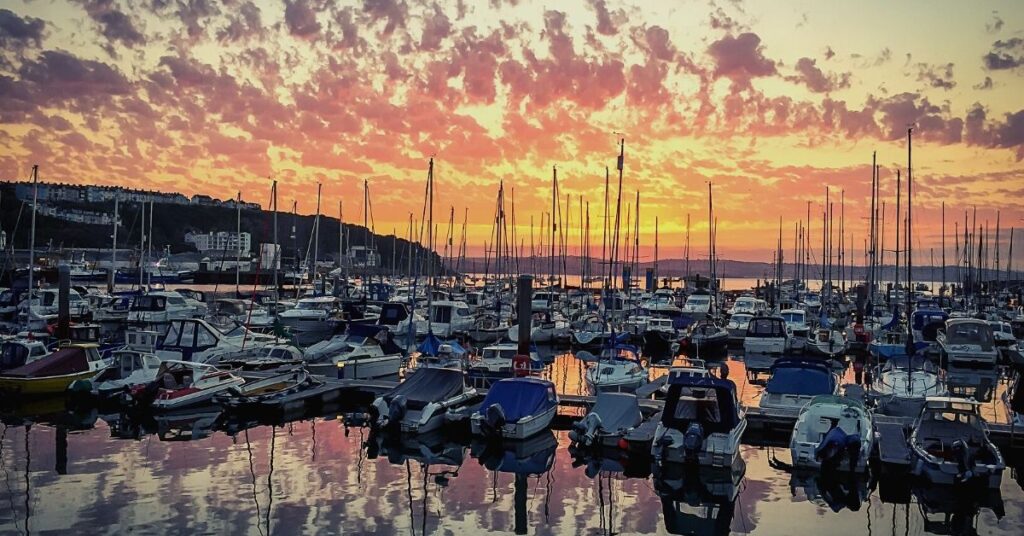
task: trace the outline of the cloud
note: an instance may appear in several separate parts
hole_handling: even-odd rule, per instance
[[[428,16],[425,22],[420,44],[420,50],[435,51],[439,49],[442,41],[450,35],[452,31],[451,22],[439,6],[436,3],[433,7],[433,14]]]
[[[988,90],[993,88],[994,86],[992,78],[987,75],[983,80],[983,81],[973,86],[974,89],[981,90]]]
[[[1015,112],[1006,114],[1003,123],[995,127],[993,143],[995,147],[1004,148],[1016,148],[1016,157],[1018,161],[1024,160],[1024,109]]]
[[[820,70],[816,65],[816,60],[805,57],[799,59],[795,65],[796,75],[786,77],[787,80],[804,85],[813,92],[820,93],[825,93],[849,87],[851,74],[849,73],[844,73],[840,75],[831,74],[827,75]]]
[[[405,3],[398,0],[364,0],[363,11],[369,16],[371,24],[383,20],[387,21],[383,30],[383,35],[391,35],[397,28],[406,28],[406,21],[408,14],[408,7]]]
[[[291,1],[287,1],[285,11],[285,21],[291,34],[298,37],[306,38],[314,35],[320,32],[321,26],[317,20],[316,14],[309,5],[307,0],[295,0]]]
[[[987,70],[1007,70],[1016,69],[1024,65],[1024,39],[1016,37],[1006,40],[997,40],[992,46],[992,50],[983,57],[983,61]]]
[[[1004,25],[1004,22],[999,15],[998,11],[992,11],[992,21],[986,23],[985,27],[987,32],[991,34],[999,33]]]
[[[596,28],[598,33],[605,35],[615,35],[618,31],[617,25],[613,20],[612,16],[607,7],[605,0],[588,0],[588,2],[595,11],[598,23]]]
[[[261,14],[260,9],[251,2],[244,2],[237,10],[229,15],[229,22],[227,26],[218,32],[217,37],[223,41],[238,41],[246,38],[258,36],[263,33]]]
[[[19,74],[22,80],[36,85],[41,95],[49,97],[45,100],[82,97],[93,95],[119,95],[128,94],[132,89],[131,85],[122,73],[115,68],[102,62],[81,59],[69,53],[61,51],[43,51],[37,60],[26,60],[19,70]]]
[[[929,87],[947,90],[954,88],[956,84],[953,73],[954,63],[948,63],[945,65],[931,65],[924,63],[918,63],[916,67],[918,71],[917,80],[921,82],[925,82]]]
[[[107,38],[109,44],[106,48],[109,53],[114,54],[112,45],[117,42],[129,47],[146,44],[146,40],[142,33],[136,29],[135,25],[131,18],[116,8],[112,0],[77,0],[83,6],[89,16],[100,25],[102,35]]]
[[[45,22],[41,19],[30,17],[22,18],[10,10],[0,8],[0,47],[13,49],[25,47],[32,43],[37,47],[41,46],[42,38]]]
[[[709,47],[708,52],[715,64],[714,75],[718,77],[727,77],[735,81],[747,82],[750,78],[769,76],[776,74],[776,63],[764,56],[764,48],[758,35],[749,32],[734,36],[728,35],[712,43]]]
[[[906,135],[907,128],[912,125],[916,125],[915,131],[919,139],[944,144],[960,143],[964,120],[953,116],[947,108],[932,104],[927,97],[911,93],[903,93],[878,101],[877,108],[881,114],[882,135],[889,140],[897,140]]]

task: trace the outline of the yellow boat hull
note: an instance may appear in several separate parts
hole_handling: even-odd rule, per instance
[[[99,371],[85,371],[78,373],[64,375],[32,378],[5,377],[0,375],[0,392],[9,395],[44,395],[63,394],[72,383],[77,380],[90,379],[96,375]]]

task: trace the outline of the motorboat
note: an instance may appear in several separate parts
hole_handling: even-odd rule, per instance
[[[560,313],[544,311],[531,314],[531,332],[530,339],[531,343],[544,344],[549,344],[568,340],[570,336],[570,324]],[[507,331],[507,338],[513,342],[518,342],[519,328],[517,324],[509,327]]]
[[[875,402],[876,412],[887,415],[913,417],[919,414],[926,398],[940,396],[946,394],[946,388],[939,376],[939,372],[930,361],[919,355],[911,357],[895,357],[875,367],[867,392],[867,397]]]
[[[805,349],[808,353],[831,359],[845,355],[849,345],[846,332],[824,324],[814,331],[813,339],[808,341]]]
[[[676,305],[675,298],[670,289],[663,288],[654,292],[649,299],[641,303],[641,308],[645,310],[651,315],[659,315],[671,318],[682,314],[682,309]]]
[[[78,380],[69,387],[70,391],[89,395],[99,399],[110,399],[137,386],[148,384],[155,380],[162,361],[152,350],[156,337],[156,332],[139,333],[133,333],[135,341],[148,335],[149,344],[131,344],[111,352],[112,364],[90,380]]]
[[[127,318],[128,322],[145,324],[166,323],[171,321],[201,317],[205,314],[205,307],[201,307],[199,303],[194,300],[190,300],[176,292],[166,291],[158,291],[134,296],[129,307]]]
[[[868,344],[868,351],[877,363],[898,357],[907,357],[907,332],[903,329],[898,328],[894,329],[885,329],[880,331]]]
[[[486,312],[484,313],[478,313],[474,318],[472,327],[468,330],[467,335],[472,342],[481,343],[489,343],[496,342],[505,337],[510,328],[509,324],[498,315],[492,312]]]
[[[599,316],[595,315],[590,315],[585,319],[580,327],[572,332],[573,343],[578,346],[583,347],[600,347],[605,345],[611,338],[613,333],[609,323],[604,320]]]
[[[946,321],[945,328],[937,334],[936,341],[940,349],[941,361],[949,366],[979,368],[994,368],[999,357],[999,351],[995,343],[992,327],[984,320],[969,318],[952,318]]]
[[[3,341],[0,345],[0,372],[18,368],[43,358],[51,353],[43,342],[37,339],[15,337]]]
[[[713,313],[713,298],[711,294],[703,289],[698,289],[687,298],[681,310],[681,313],[697,320],[706,318]]]
[[[273,336],[257,334],[240,325],[228,333],[222,332],[202,319],[172,320],[156,349],[156,353],[164,360],[173,360],[214,363],[237,356],[238,352],[246,350],[254,351],[264,346],[280,344]]]
[[[251,300],[233,299],[217,299],[208,313],[207,319],[214,325],[224,325],[236,323],[244,325],[251,329],[263,332],[272,329],[276,317],[275,313]]]
[[[974,400],[954,397],[928,397],[914,426],[909,441],[914,458],[911,467],[911,473],[924,479],[933,484],[959,484],[969,482],[979,482],[990,488],[999,488],[1005,463],[999,450],[990,441],[985,423],[980,414],[980,403]]]
[[[381,304],[381,308],[376,325],[387,327],[395,336],[407,336],[411,333],[415,337],[415,327],[418,322],[424,321],[423,317],[411,310],[407,303],[392,301]]]
[[[415,361],[415,368],[449,368],[463,370],[468,366],[470,352],[457,341],[451,340],[442,340],[433,334],[429,334],[419,345]]]
[[[57,318],[59,302],[59,292],[55,287],[45,289],[37,289],[31,293],[31,299],[26,295],[25,299],[18,305],[17,320],[30,331],[35,332],[45,331],[48,325],[56,322]],[[91,312],[88,302],[75,289],[69,289],[68,293],[69,305],[69,311],[72,321],[80,321],[86,319]]]
[[[647,319],[646,328],[643,333],[644,350],[646,354],[650,355],[667,354],[674,354],[678,347],[678,331],[676,330],[674,320],[668,317],[652,316]]]
[[[395,342],[389,330],[378,325],[350,324],[346,333],[310,346],[304,351],[303,358],[306,362],[306,366],[310,373],[347,379],[373,379],[397,377],[405,356],[403,350]]]
[[[727,312],[730,317],[739,314],[745,314],[753,316],[760,314],[764,314],[767,310],[767,306],[765,301],[751,296],[739,296]]]
[[[235,411],[241,411],[261,408],[265,403],[321,383],[313,379],[307,370],[301,367],[272,374],[267,377],[253,380],[240,385],[234,385],[213,397],[216,402],[227,409]]]
[[[790,439],[792,463],[795,468],[828,469],[855,472],[865,472],[874,444],[874,432],[872,415],[862,402],[851,398],[832,395],[819,395],[812,398],[800,411]]]
[[[743,343],[744,353],[750,354],[780,355],[786,353],[790,346],[790,339],[785,320],[780,316],[756,316],[749,321]]]
[[[639,356],[639,349],[634,346],[622,343],[603,349],[593,365],[588,367],[584,375],[584,379],[589,391],[596,394],[603,392],[632,392],[649,381],[649,373]]]
[[[428,321],[417,323],[417,335],[422,336],[432,333],[440,337],[450,337],[467,332],[473,328],[474,319],[466,302],[447,300],[439,300],[431,303],[427,311]]]
[[[708,320],[701,320],[690,326],[687,337],[684,340],[686,351],[694,355],[714,355],[719,356],[723,355],[727,352],[729,339],[728,331],[712,321]]]
[[[950,315],[943,310],[936,307],[922,307],[914,311],[910,316],[910,322],[915,351],[934,349],[937,345],[937,337],[939,333],[945,325],[946,321],[950,319]]]
[[[132,293],[115,293],[114,295],[106,297],[102,300],[98,306],[92,308],[92,320],[101,323],[121,323],[127,321],[133,299],[138,294]]]
[[[816,396],[838,394],[838,379],[827,364],[819,360],[789,357],[777,359],[770,367],[768,380],[759,402],[759,407],[766,409],[800,410]]]
[[[729,344],[742,345],[747,331],[749,322],[753,319],[753,315],[749,313],[735,313],[730,316],[726,328],[729,338]]]
[[[487,387],[497,380],[511,377],[517,374],[531,374],[540,372],[545,367],[544,363],[535,349],[531,349],[526,359],[520,359],[517,363],[516,358],[519,353],[517,344],[509,343],[500,343],[486,346],[482,349],[479,358],[471,361],[467,369],[467,373],[470,383],[475,387]]]
[[[989,324],[992,329],[993,336],[995,344],[998,347],[1004,348],[1016,345],[1018,342],[1012,326],[1010,322],[1000,321],[988,321]]]
[[[787,331],[789,336],[789,342],[790,350],[799,352],[804,351],[811,331],[810,325],[808,321],[806,311],[802,309],[788,308],[790,309],[782,309],[779,314],[785,322]]]
[[[8,397],[17,396],[47,395],[64,393],[71,384],[77,380],[90,379],[110,365],[111,360],[100,356],[97,344],[74,344],[57,350],[50,354],[20,366],[0,372],[0,392]]]
[[[745,413],[738,402],[735,384],[730,380],[718,378],[710,375],[686,374],[670,374],[664,410],[654,435],[651,451],[655,464],[678,463],[725,468],[741,463],[739,444],[747,425]]]
[[[424,433],[439,428],[445,421],[445,414],[448,410],[461,407],[477,396],[476,390],[466,385],[463,371],[456,369],[427,367],[417,369],[400,384],[374,400],[371,407],[371,414],[375,414],[373,424],[377,429],[393,429],[408,433]]]
[[[551,381],[533,377],[504,378],[492,384],[478,410],[470,416],[471,433],[491,439],[505,439],[518,440],[525,439],[546,430],[557,411],[558,399],[554,385]]]
[[[572,445],[585,448],[592,447],[618,447],[620,440],[643,422],[643,418],[636,395],[631,393],[618,393],[606,392],[598,394],[594,405],[581,420],[574,424],[569,436]]]
[[[331,296],[301,297],[296,303],[295,307],[278,313],[278,318],[282,325],[286,327],[299,339],[305,344],[322,340],[330,335],[334,329],[333,324],[327,321],[338,311],[338,298]]]
[[[183,361],[165,360],[161,364],[153,381],[147,384],[134,387],[124,401],[150,407],[154,411],[171,411],[211,403],[215,396],[235,386],[244,384],[244,379],[229,372],[209,364]]]
[[[540,290],[533,293],[531,300],[531,308],[532,312],[549,312],[557,309],[561,300],[561,294],[553,290]]]

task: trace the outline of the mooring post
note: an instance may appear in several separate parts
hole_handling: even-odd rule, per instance
[[[70,338],[70,307],[69,303],[70,283],[70,267],[63,263],[58,266],[58,322],[55,334],[58,340],[62,340]]]
[[[518,354],[528,356],[530,353],[532,320],[532,291],[533,275],[520,275],[518,278],[517,289],[518,333]]]

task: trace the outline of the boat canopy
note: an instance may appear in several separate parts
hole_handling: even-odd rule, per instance
[[[814,396],[810,402],[801,409],[801,413],[806,411],[814,405],[836,405],[848,407],[858,411],[863,414],[867,411],[862,401],[851,398],[832,394],[827,395],[820,395]]]
[[[383,396],[385,401],[389,403],[398,396],[405,396],[409,409],[421,409],[429,403],[442,401],[453,397],[461,393],[464,388],[464,379],[463,372],[455,369],[435,368],[421,368],[389,392]]]
[[[836,379],[825,362],[802,359],[783,358],[776,361],[770,368],[770,377],[765,388],[766,392],[772,394],[784,394],[806,396],[830,394],[834,392],[836,387]]]
[[[780,317],[755,317],[750,319],[747,329],[746,336],[751,337],[777,338],[786,336],[786,329],[785,320]]]
[[[912,328],[919,331],[923,330],[925,326],[935,323],[944,323],[949,317],[949,315],[940,309],[918,309],[912,313]]]
[[[549,381],[536,378],[506,378],[493,383],[488,392],[478,411],[481,415],[485,415],[487,410],[491,405],[498,404],[503,410],[506,422],[515,423],[521,419],[537,415],[556,405],[557,399],[553,384]]]
[[[349,323],[348,328],[347,337],[359,337],[365,340],[371,339],[377,342],[385,353],[390,354],[402,353],[402,349],[394,343],[393,337],[387,327],[374,324],[367,324]]]
[[[22,378],[31,378],[66,375],[83,372],[89,369],[88,357],[87,355],[88,349],[80,347],[71,347],[58,350],[47,356],[22,366],[4,372],[2,376]]]
[[[601,427],[607,430],[619,430],[633,428],[639,425],[643,420],[637,397],[633,394],[625,393],[602,392],[598,394],[596,402],[591,412],[597,414],[601,420]]]
[[[448,353],[455,355],[464,355],[468,353],[460,344],[455,341],[443,341],[431,332],[416,349],[422,354],[435,357],[442,353],[442,348],[447,346]]]
[[[707,433],[727,433],[737,425],[740,419],[736,401],[736,388],[734,382],[709,376],[703,377],[683,376],[670,377],[665,409],[662,418],[662,424],[675,429],[684,430],[692,423],[699,423]]]
[[[379,325],[396,326],[410,316],[406,304],[391,302],[381,304],[381,310],[378,322]]]
[[[986,322],[979,320],[957,320],[947,322],[946,329],[946,342],[950,345],[975,345],[979,346],[986,351],[991,351],[994,347],[994,340],[991,326]]]

